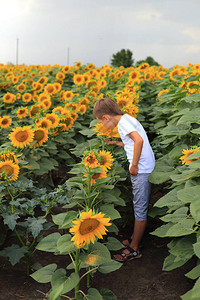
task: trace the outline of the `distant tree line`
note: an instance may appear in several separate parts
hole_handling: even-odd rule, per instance
[[[121,67],[119,66],[129,67],[133,66],[137,67],[141,64],[143,63],[147,63],[151,66],[156,65],[154,66],[159,66],[160,64],[154,60],[155,59],[150,56],[149,55],[146,59],[137,61],[134,66],[134,59],[132,58],[133,54],[129,49],[123,49],[112,55],[111,61],[111,65],[114,67]]]

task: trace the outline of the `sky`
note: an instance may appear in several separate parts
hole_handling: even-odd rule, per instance
[[[82,64],[94,63],[97,67],[111,63],[112,55],[123,49],[132,50],[134,63],[149,56],[153,57],[157,62],[167,68],[172,67],[177,64],[186,66],[190,63],[200,63],[200,0],[0,0],[0,62],[5,64],[9,62],[30,65],[36,64],[45,65],[49,64],[72,65],[81,60]],[[16,53],[18,47],[18,56]]]

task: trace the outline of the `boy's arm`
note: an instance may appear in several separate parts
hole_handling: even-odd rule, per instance
[[[109,140],[105,139],[106,144],[109,145],[116,145],[122,147],[124,147],[124,143],[116,140]]]
[[[138,172],[138,163],[141,155],[143,144],[143,140],[141,136],[140,136],[138,132],[134,131],[127,135],[134,141],[134,151],[132,164],[130,170],[130,174],[134,176],[136,176]]]

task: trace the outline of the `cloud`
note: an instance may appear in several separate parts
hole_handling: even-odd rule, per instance
[[[160,11],[150,10],[152,11],[146,10],[148,11],[140,11],[136,12],[136,18],[139,19],[145,20],[148,21],[157,20],[161,18],[162,17],[162,13],[158,12]]]
[[[194,54],[200,52],[200,46],[198,45],[192,45],[190,46],[186,49],[186,53],[190,54]]]
[[[189,27],[183,30],[183,32],[184,34],[192,38],[193,39],[199,39],[200,33],[200,28],[194,27]]]

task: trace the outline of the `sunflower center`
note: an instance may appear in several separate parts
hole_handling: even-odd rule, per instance
[[[35,130],[34,136],[34,140],[40,141],[41,140],[44,138],[44,132],[41,130],[37,130],[36,132]]]
[[[21,132],[17,132],[15,136],[15,138],[18,142],[22,142],[26,141],[28,137],[28,133],[25,131],[19,131]]]
[[[85,219],[81,224],[79,228],[79,231],[81,235],[84,235],[94,231],[99,225],[99,221],[95,219]]]
[[[5,165],[0,168],[0,173],[4,173],[2,172],[5,171],[8,177],[12,175],[13,174],[13,170],[12,166],[8,165]]]
[[[8,124],[8,119],[3,119],[2,122],[3,126],[4,125]]]
[[[106,162],[106,158],[104,158],[106,157],[102,158],[100,160],[99,159],[100,165],[104,165]]]

